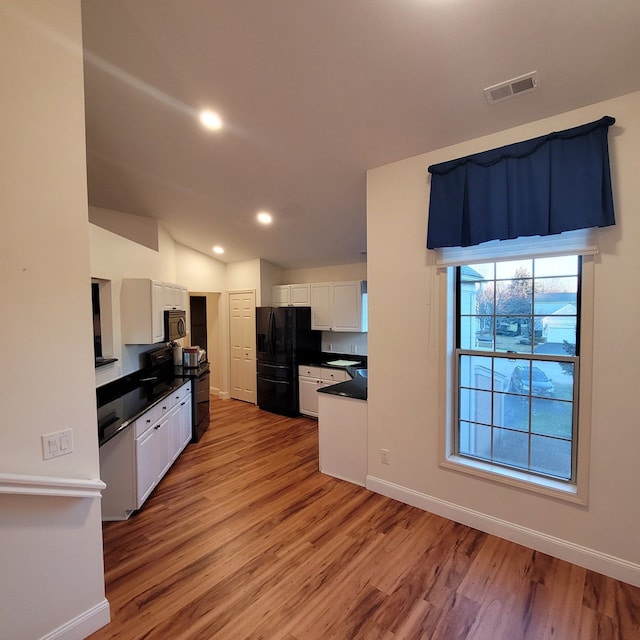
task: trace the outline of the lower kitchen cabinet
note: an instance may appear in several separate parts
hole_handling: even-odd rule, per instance
[[[318,417],[318,395],[317,391],[319,388],[346,381],[350,379],[349,375],[345,370],[312,366],[306,366],[300,365],[298,370],[299,380],[299,401],[300,413],[309,416]]]
[[[154,450],[157,441],[155,429],[151,428],[135,441],[135,459],[134,463],[136,470],[136,496],[135,505],[142,505],[157,483],[157,475],[154,462],[155,455]],[[105,515],[103,509],[103,521]],[[109,485],[107,482],[107,490]]]
[[[191,437],[191,381],[188,381],[137,419],[134,423],[100,447],[101,478],[107,486],[102,495],[102,520],[122,520],[128,518],[135,510],[140,509],[145,501],[189,442]]]
[[[174,439],[173,444],[173,455],[172,462],[176,459],[190,441],[192,436],[192,401],[191,394],[188,394],[187,397],[180,401],[172,412],[174,423],[173,435]]]

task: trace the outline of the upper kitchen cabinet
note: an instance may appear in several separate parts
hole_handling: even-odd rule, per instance
[[[121,299],[121,320],[122,342],[126,344],[151,344],[163,342],[165,337],[164,316],[164,310],[175,309],[186,310],[186,304],[188,296],[186,287],[144,278],[126,278],[122,280]]]
[[[346,281],[339,282],[311,283],[310,288],[312,316],[312,329],[325,331],[348,332],[367,332],[368,328],[367,315],[366,281]]]
[[[187,288],[180,285],[163,282],[164,292],[164,303],[165,309],[171,310],[172,309],[186,310],[188,302],[188,292]]]
[[[311,306],[310,291],[310,284],[292,284],[290,285],[276,285],[272,287],[272,306],[280,307],[285,306]]]

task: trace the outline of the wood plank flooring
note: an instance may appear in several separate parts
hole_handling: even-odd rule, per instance
[[[280,417],[239,401],[212,399],[212,425],[198,445],[189,445],[142,509],[128,521],[104,524],[106,588],[113,620],[90,639],[210,640],[214,639],[321,640],[413,640],[640,640],[640,589],[628,585],[381,496],[318,472],[316,421]]]

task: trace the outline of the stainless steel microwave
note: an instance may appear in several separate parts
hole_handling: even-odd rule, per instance
[[[186,336],[186,312],[183,310],[167,310],[164,312],[165,326],[165,341],[168,342],[182,338]]]

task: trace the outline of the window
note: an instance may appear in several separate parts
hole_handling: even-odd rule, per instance
[[[91,285],[92,299],[93,328],[94,342],[94,356],[96,361],[102,358],[102,333],[100,307],[100,298],[99,283],[92,281]]]
[[[575,485],[577,481],[577,445],[581,319],[582,257],[572,256],[534,258],[459,266],[455,268],[455,338],[453,353],[454,404],[451,454],[461,462],[515,477]]]
[[[116,358],[112,357],[113,351],[113,336],[111,290],[111,281],[96,278],[92,278],[91,283],[92,314],[93,322],[94,351],[95,363],[96,368],[116,362]]]

